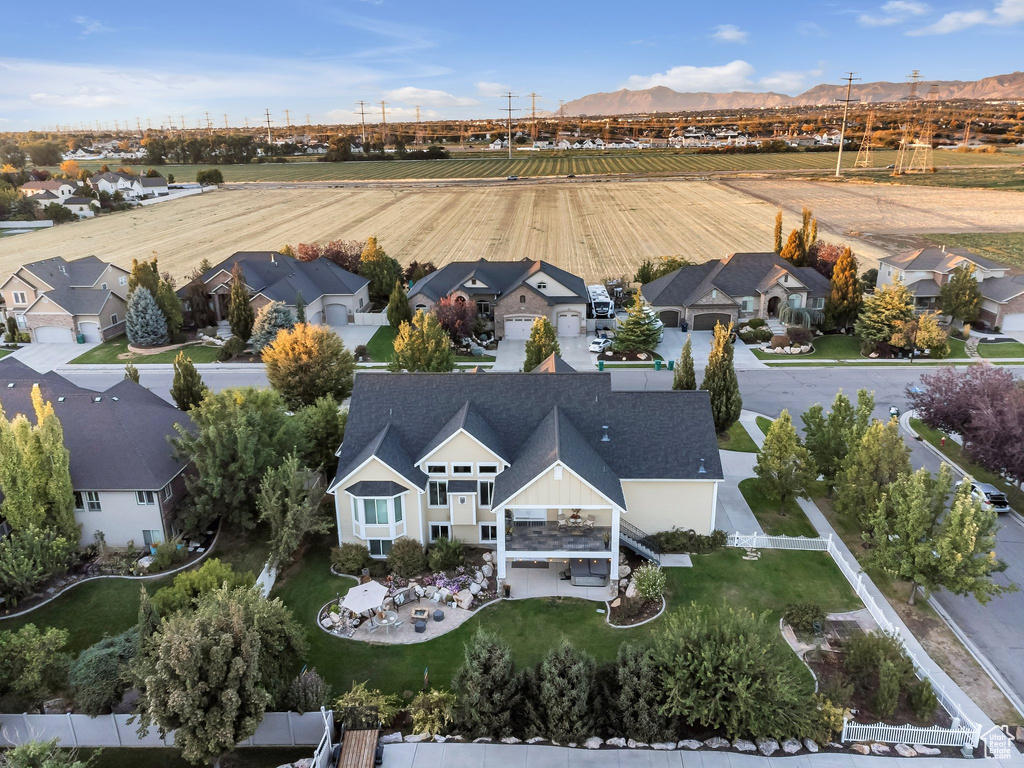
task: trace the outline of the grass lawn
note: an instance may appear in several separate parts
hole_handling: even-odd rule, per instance
[[[87,351],[71,361],[71,364],[117,364],[122,365],[130,361],[137,365],[144,364],[173,363],[180,349],[176,349],[149,355],[142,355],[129,352],[127,337],[122,335],[112,340],[101,344]],[[195,344],[182,348],[194,363],[215,363],[218,347]]]
[[[951,439],[947,439],[945,446],[939,445],[944,433],[928,426],[918,419],[912,418],[910,422],[911,426],[915,431],[947,457],[973,476],[978,481],[992,484],[1005,492],[1012,508],[1017,511],[1024,511],[1024,491],[1005,481],[998,475],[976,464],[963,454],[962,446]]]
[[[393,357],[393,346],[397,331],[389,326],[381,326],[374,334],[366,345],[372,362],[390,362]],[[469,356],[456,356],[455,363],[493,363],[496,358],[492,355],[484,355],[479,357]]]
[[[757,416],[756,421],[757,425],[766,436],[774,420],[768,418],[764,416]]]
[[[794,498],[789,499],[781,511],[777,502],[767,498],[760,489],[756,478],[748,478],[741,481],[738,487],[751,509],[755,517],[765,532],[771,535],[801,536],[814,537],[819,535]]]
[[[727,432],[718,436],[718,443],[719,449],[732,451],[758,453],[758,448],[756,444],[739,421],[737,421],[729,428]]]
[[[134,748],[79,749],[78,753],[81,760],[93,759],[89,764],[90,768],[122,768],[127,765],[137,768],[195,768],[193,764],[186,761],[182,758],[180,750],[169,748]],[[219,765],[223,768],[272,768],[297,761],[305,757],[312,757],[315,746],[287,747],[241,748],[222,756]]]
[[[602,604],[583,600],[550,598],[503,602],[486,608],[453,632],[428,642],[401,646],[379,646],[335,637],[320,630],[314,623],[319,607],[340,594],[345,594],[354,581],[330,574],[327,542],[322,540],[309,547],[298,563],[280,578],[272,594],[291,607],[299,621],[306,627],[311,650],[303,663],[316,667],[337,691],[346,690],[353,681],[369,681],[371,687],[394,693],[419,690],[425,666],[429,668],[431,683],[445,687],[462,663],[464,645],[479,625],[493,631],[511,647],[517,664],[535,665],[562,636],[600,661],[611,660],[624,640],[646,643],[660,624],[659,620],[632,630],[612,629],[605,623]],[[740,605],[756,612],[768,610],[779,616],[789,603],[814,599],[829,610],[850,610],[861,605],[826,553],[769,551],[756,564],[742,560],[742,551],[733,549],[695,557],[693,569],[667,568],[669,608],[681,608],[691,602]],[[794,668],[803,668],[794,655]]]
[[[212,556],[230,564],[236,572],[249,571],[258,576],[266,563],[270,547],[270,532],[268,527],[262,526],[248,532],[240,532],[225,524],[222,528]]]
[[[979,355],[984,358],[1024,358],[1024,344],[1014,341],[1001,343],[979,343],[978,348]]]

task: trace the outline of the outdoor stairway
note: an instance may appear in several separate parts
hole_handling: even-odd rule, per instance
[[[232,334],[229,321],[221,321],[217,326],[217,335],[225,341],[231,338],[233,334]]]
[[[620,518],[619,531],[621,544],[636,553],[650,560],[656,564],[660,564],[662,551],[655,540],[649,535],[633,525]]]
[[[776,317],[769,317],[767,320],[767,325],[774,335],[781,335],[786,333],[786,326]]]

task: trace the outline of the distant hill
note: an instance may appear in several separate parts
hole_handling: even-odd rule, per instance
[[[842,85],[819,84],[794,97],[772,92],[759,93],[738,91],[723,93],[697,92],[678,92],[662,85],[640,91],[624,89],[615,92],[590,94],[566,103],[563,112],[568,115],[606,115],[660,112],[690,111],[830,104],[836,99],[845,97],[846,87]],[[917,93],[926,98],[934,84],[939,99],[1024,99],[1024,71],[971,81],[921,81]],[[906,82],[882,82],[854,84],[852,96],[866,103],[899,101],[907,96],[909,87]]]

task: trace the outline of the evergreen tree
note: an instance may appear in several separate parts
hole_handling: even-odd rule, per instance
[[[808,486],[817,478],[818,472],[810,453],[800,442],[792,423],[788,410],[784,409],[779,418],[773,421],[768,431],[754,468],[759,487],[766,497],[778,500],[780,513],[784,513],[785,505],[788,500],[797,496],[808,497]]]
[[[207,273],[214,267],[210,261],[207,257],[203,257],[200,262],[197,268],[201,275]]]
[[[282,395],[289,408],[296,409],[314,403],[318,398],[329,395],[343,401],[351,392],[355,367],[354,357],[337,334],[327,326],[304,324],[278,331],[275,339],[263,350],[262,357],[270,385]]]
[[[300,291],[298,292],[296,298],[296,323],[306,323],[306,316],[305,311],[306,303]]]
[[[654,311],[643,298],[642,293],[637,293],[632,304],[627,310],[627,318],[620,323],[612,344],[612,349],[617,352],[652,352],[658,344],[662,329],[658,324],[658,317]]]
[[[875,511],[883,494],[891,483],[902,475],[910,472],[909,449],[900,435],[898,422],[894,419],[884,423],[875,421],[867,430],[859,442],[853,446],[837,477],[834,509],[840,514],[856,517],[863,529],[868,529],[870,517]]]
[[[229,299],[228,318],[232,335],[239,338],[244,342],[248,342],[252,334],[254,319],[254,311],[250,302],[249,290],[246,286],[240,264],[236,262],[232,270],[232,279]]]
[[[133,258],[132,265],[128,280],[128,290],[129,294],[139,287],[145,287],[154,298],[159,291],[160,276],[155,256],[150,262],[143,261]]]
[[[733,349],[731,341],[732,323],[727,326],[715,324],[713,343],[701,388],[708,391],[715,428],[719,434],[726,432],[738,419],[743,406],[733,362]]]
[[[141,286],[131,292],[128,298],[125,321],[127,338],[131,344],[144,347],[165,345],[169,339],[166,319],[147,287]]]
[[[789,235],[786,242],[779,255],[785,260],[796,266],[804,266],[806,259],[806,253],[803,236],[800,230],[793,229]]]
[[[45,523],[66,537],[73,541],[80,532],[74,518],[74,495],[70,472],[70,452],[65,445],[62,426],[50,402],[44,401],[38,384],[33,384],[31,396],[36,419],[35,435],[41,459],[34,468],[38,478],[37,498],[41,498],[45,513]]]
[[[564,636],[559,645],[550,649],[538,668],[537,677],[539,697],[537,702],[539,719],[537,726],[551,740],[563,744],[571,742],[581,743],[595,732],[595,710],[596,664],[591,656],[574,648]]]
[[[200,403],[208,390],[201,377],[190,358],[186,357],[185,351],[179,351],[173,364],[174,374],[170,394],[181,411],[190,411]]]
[[[278,253],[295,259],[295,251],[293,247],[289,244],[284,244],[278,249]]]
[[[812,210],[805,206],[802,209],[802,224],[800,232],[802,243],[802,247],[805,260],[807,255],[810,251],[813,244],[818,239],[817,230],[817,223],[816,219],[812,217]],[[799,266],[804,266],[802,262]]]
[[[140,599],[136,625],[139,632],[139,651],[144,650],[145,644],[149,639],[159,628],[160,618],[149,594],[144,584],[140,584]]]
[[[682,349],[680,358],[675,367],[672,389],[676,390],[696,390],[695,368],[692,353],[691,337],[688,333],[686,341]]]
[[[303,447],[301,457],[303,465],[322,472],[329,478],[334,476],[338,461],[336,452],[342,443],[347,419],[347,410],[341,410],[338,403],[333,396],[328,395],[317,399],[313,404],[303,408],[296,414],[300,425]]]
[[[843,328],[858,316],[863,299],[863,290],[857,275],[857,264],[850,248],[846,247],[836,261],[830,282],[830,292],[826,300],[824,313],[827,327]]]
[[[660,712],[664,702],[659,670],[650,649],[630,643],[623,643],[619,648],[615,669],[618,686],[617,694],[614,701],[617,718],[616,735],[650,744],[672,740],[674,732],[671,719]]]
[[[402,285],[400,280],[396,280],[395,284],[390,296],[387,309],[387,313],[388,321],[391,327],[397,330],[403,323],[411,321],[412,317],[412,313],[407,294]]]
[[[269,344],[273,342],[280,330],[293,328],[295,324],[290,309],[281,301],[272,301],[260,309],[256,316],[250,340],[253,352],[260,353]]]
[[[529,373],[552,354],[559,355],[561,350],[557,340],[556,332],[547,316],[536,317],[532,324],[529,338],[526,343],[525,348],[526,354],[523,371]]]
[[[169,336],[174,337],[181,330],[183,319],[181,303],[175,291],[173,283],[165,279],[160,279],[157,292],[154,298],[165,319]]]
[[[863,306],[854,326],[856,335],[860,337],[865,350],[875,351],[882,345],[890,345],[893,336],[899,329],[901,323],[912,322],[915,318],[913,306],[913,297],[897,278],[893,283],[881,286],[863,302]]]
[[[979,315],[981,304],[981,294],[975,274],[975,268],[973,264],[965,262],[953,269],[946,283],[941,286],[940,292],[942,312],[964,323],[973,323]]]
[[[816,404],[802,415],[805,434],[805,444],[811,455],[817,468],[825,480],[830,494],[837,475],[851,449],[861,438],[869,423],[874,407],[874,399],[872,394],[863,389],[858,391],[858,405],[856,410],[841,390],[836,395],[829,414],[825,416],[821,404]]]
[[[19,331],[16,316],[12,313],[7,318],[6,325],[7,335],[11,343],[16,342]]]
[[[138,383],[140,382],[140,373],[136,366],[132,362],[127,362],[125,368],[124,378]]]
[[[388,368],[392,371],[409,371],[448,372],[455,368],[455,355],[451,347],[450,337],[434,315],[418,310],[411,323],[403,323],[400,327],[393,345],[394,353]]]
[[[777,211],[775,218],[774,231],[774,247],[773,249],[776,254],[781,254],[783,246],[782,234],[783,228],[783,213],[781,207]]]
[[[638,267],[634,275],[634,281],[642,286],[653,281],[656,278],[654,265],[650,259],[644,259]]]
[[[291,562],[306,533],[317,534],[326,533],[332,526],[332,521],[320,512],[325,495],[324,487],[317,481],[313,472],[301,467],[298,457],[293,453],[276,466],[268,468],[261,482],[257,505],[260,521],[268,525],[270,530],[270,547],[267,563],[276,572]]]
[[[515,667],[509,648],[500,642],[498,638],[479,627],[470,640],[465,645],[463,666],[457,671],[452,681],[452,689],[457,695],[456,721],[467,738],[488,737],[498,739],[515,735],[519,730],[520,724],[516,722],[516,716],[522,708],[523,682]]]

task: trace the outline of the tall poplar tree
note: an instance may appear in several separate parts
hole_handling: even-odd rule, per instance
[[[464,647],[464,663],[452,679],[452,689],[457,695],[456,720],[462,733],[469,738],[485,737],[498,739],[516,735],[521,728],[515,719],[523,705],[523,681],[514,664],[510,649],[495,636],[479,627]]]
[[[208,390],[201,377],[190,358],[186,356],[184,351],[179,351],[174,362],[174,375],[170,392],[172,397],[180,410],[187,412],[196,407],[202,400]]]
[[[857,264],[850,248],[846,247],[840,255],[835,264],[830,282],[830,292],[826,300],[824,312],[827,327],[843,328],[857,317],[863,300],[863,289],[857,275]]]
[[[552,354],[560,354],[560,348],[555,330],[550,321],[546,316],[535,318],[532,324],[530,334],[525,346],[525,353],[524,372],[530,372]]]
[[[713,343],[701,388],[709,392],[712,414],[716,432],[721,434],[727,431],[738,419],[743,406],[733,362],[733,350],[731,339],[733,324],[727,325],[715,324]]]
[[[232,335],[238,337],[244,342],[248,342],[252,334],[255,316],[250,300],[249,290],[246,286],[240,264],[236,262],[232,270],[232,279],[229,300],[228,317]]]
[[[796,266],[804,266],[806,259],[806,251],[802,234],[799,230],[793,229],[789,235],[786,242],[779,255],[785,260]]]
[[[692,354],[692,344],[690,335],[687,333],[687,339],[683,346],[680,358],[675,368],[672,388],[675,390],[696,390],[696,386],[695,369]]]
[[[781,254],[783,243],[782,233],[783,229],[782,212],[781,206],[777,211],[775,218],[774,231],[774,247],[773,249],[776,254]]]

